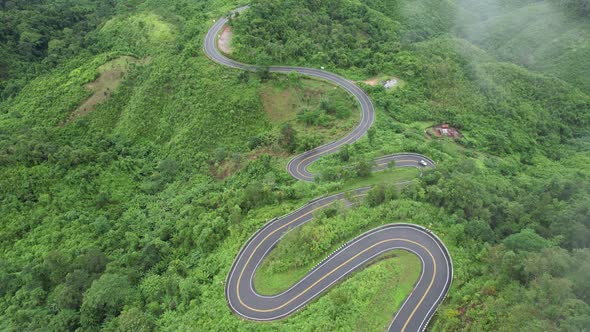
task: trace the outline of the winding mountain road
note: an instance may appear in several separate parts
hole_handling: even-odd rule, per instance
[[[267,321],[284,318],[301,308],[321,294],[331,286],[386,252],[398,249],[406,250],[418,256],[422,265],[421,275],[414,288],[393,318],[388,331],[423,331],[451,286],[453,272],[452,261],[447,249],[439,238],[424,227],[410,224],[389,224],[372,230],[352,240],[331,254],[288,290],[272,296],[261,295],[254,290],[253,279],[257,268],[286,232],[313,219],[313,213],[339,201],[346,207],[355,204],[345,197],[345,192],[317,199],[289,214],[272,220],[250,238],[240,251],[229,273],[225,287],[226,297],[230,307],[237,315],[250,320]],[[375,120],[374,107],[368,95],[351,81],[332,73],[311,68],[280,66],[271,66],[269,72],[284,73],[295,72],[329,81],[345,89],[357,99],[361,107],[361,118],[356,128],[342,138],[296,156],[287,164],[287,172],[300,181],[313,181],[314,175],[307,168],[320,157],[336,152],[341,146],[355,142],[364,136]],[[229,19],[224,17],[216,21],[207,33],[204,44],[204,51],[213,61],[226,66],[243,70],[256,71],[258,67],[237,62],[221,54],[216,45],[217,37]],[[401,153],[381,157],[375,160],[375,170],[383,169],[393,160],[398,167],[435,167],[435,163],[425,156],[412,153]],[[346,196],[360,197],[365,196],[370,186],[354,190]],[[246,6],[233,12],[245,11]]]

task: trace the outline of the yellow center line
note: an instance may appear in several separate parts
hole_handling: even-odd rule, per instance
[[[380,163],[376,163],[377,165],[381,165],[389,163],[392,161],[399,162],[414,162],[419,163],[415,160],[391,160],[384,162]]]
[[[430,250],[420,243],[408,239],[396,238],[383,240],[376,243],[363,250],[339,265],[321,277],[311,285],[280,306],[270,309],[257,309],[250,307],[243,302],[241,298],[239,289],[244,272],[254,255],[265,241],[271,236],[280,230],[292,224],[308,215],[333,203],[333,201],[317,207],[307,212],[273,231],[266,236],[260,242],[254,249],[248,258],[238,278],[236,288],[238,300],[245,307],[253,311],[260,312],[271,312],[285,307],[297,299],[341,268],[363,254],[381,244],[394,241],[400,241],[414,244],[425,250],[429,255],[432,260],[434,269],[431,280],[426,290],[402,327],[401,331],[404,332],[417,310],[421,305],[433,286],[435,278],[437,274],[437,266],[436,261]],[[302,170],[305,171],[302,165],[309,160],[329,153],[345,144],[347,144],[356,138],[352,136],[340,144],[324,151],[313,154],[302,160],[296,167],[296,172],[304,178],[308,177],[302,174]],[[219,30],[212,35],[214,39],[214,48],[216,49],[219,41],[215,37],[221,29],[221,24]],[[374,163],[378,166],[390,163],[392,160]],[[410,162],[419,163],[415,160],[397,160],[393,159],[397,162]],[[360,97],[357,97],[362,110],[364,105]],[[368,195],[365,193],[354,195],[354,198]],[[364,114],[360,121],[362,122],[364,118]],[[371,99],[367,97],[369,104]],[[206,43],[205,48],[210,44]]]
[[[420,306],[428,293],[429,293],[431,288],[434,283],[435,278],[437,273],[437,266],[436,261],[433,256],[431,252],[426,248],[420,244],[416,243],[418,245],[424,249],[426,250],[426,251],[430,256],[433,262],[433,273],[432,278],[426,290],[417,305],[416,305],[402,328],[401,332],[404,332],[407,326],[417,310]]]
[[[266,236],[254,249],[244,265],[244,266],[239,275],[236,287],[237,295],[239,302],[243,305],[252,310],[256,309],[251,308],[243,303],[241,297],[240,298],[239,286],[241,282],[241,279],[245,270],[248,265],[254,254],[263,243],[271,236],[278,231],[297,221],[306,216],[324,207],[333,203],[334,202],[329,202],[314,209],[300,216],[273,231]]]
[[[306,161],[318,155],[313,155],[301,161],[297,166],[297,172],[301,174],[300,169],[301,169],[301,165]],[[413,162],[418,163],[416,160],[395,160],[395,162]],[[391,162],[392,160],[389,161],[381,163],[376,163],[377,167],[378,166]],[[334,149],[331,149],[329,150],[323,152],[327,152],[332,150]],[[344,144],[346,144],[345,142]]]
[[[343,263],[339,265],[323,276],[311,285],[295,296],[288,301],[277,307],[269,309],[259,309],[253,308],[244,303],[241,298],[239,288],[245,270],[258,248],[272,235],[281,229],[322,208],[333,203],[334,202],[329,202],[314,209],[280,227],[269,234],[259,243],[248,258],[237,280],[236,289],[237,296],[240,304],[249,309],[256,312],[270,312],[278,310],[290,304],[319,283],[356,258],[364,253],[381,244],[393,241],[402,241],[414,244],[425,250],[431,258],[433,263],[433,274],[429,285],[421,298],[406,321],[401,331],[404,331],[417,310],[417,309],[422,303],[429,292],[435,280],[437,267],[436,261],[430,250],[421,244],[411,240],[398,238],[385,240],[379,242],[365,249],[352,257]],[[357,195],[358,196],[364,196],[367,194]]]
[[[236,289],[238,298],[241,304],[253,310],[256,310],[249,307],[243,303],[240,296],[239,287],[240,282],[246,267],[249,263],[254,254],[263,243],[271,236],[278,231],[308,215],[333,203],[332,201],[315,208],[308,212],[300,216],[273,231],[266,236],[254,249],[245,264],[239,275]],[[365,194],[362,194],[354,196],[357,197],[367,195]]]

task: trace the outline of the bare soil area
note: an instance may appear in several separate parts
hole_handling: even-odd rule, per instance
[[[379,77],[376,77],[363,81],[364,83],[369,85],[371,86],[375,86],[379,85],[380,81],[380,79]]]
[[[100,74],[96,80],[85,85],[84,87],[88,90],[94,92],[91,96],[80,104],[74,111],[72,111],[66,123],[68,123],[95,110],[96,106],[100,103],[110,98],[112,93],[119,85],[133,64],[138,64],[143,65],[150,62],[149,58],[143,59],[139,59],[129,56],[123,56],[112,60],[100,66],[97,70]]]
[[[231,45],[231,41],[233,34],[230,27],[229,26],[225,26],[221,35],[219,38],[218,42],[218,46],[219,48],[223,53],[230,54],[232,53]]]

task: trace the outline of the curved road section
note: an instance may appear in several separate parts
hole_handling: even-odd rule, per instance
[[[447,249],[438,237],[421,226],[409,224],[390,224],[370,231],[354,239],[331,254],[288,290],[273,296],[260,295],[254,288],[253,279],[257,268],[286,232],[313,219],[313,213],[341,200],[347,208],[355,203],[345,199],[345,192],[320,198],[283,217],[272,220],[250,238],[241,250],[230,271],[225,287],[226,297],[231,308],[238,315],[250,320],[267,321],[283,318],[295,312],[317,297],[331,286],[386,252],[399,249],[411,252],[421,258],[422,272],[413,290],[398,310],[389,327],[389,331],[422,331],[449,290],[453,273],[452,262]],[[364,135],[374,122],[374,108],[369,96],[351,81],[332,73],[317,69],[298,67],[274,66],[269,68],[270,72],[288,73],[293,71],[332,82],[351,93],[358,101],[361,107],[361,118],[356,128],[342,138],[296,156],[287,165],[288,172],[294,177],[302,181],[313,181],[314,176],[307,167],[322,156],[336,152],[341,146],[355,142]],[[224,17],[216,21],[206,35],[204,46],[205,53],[215,62],[229,67],[256,72],[258,67],[237,62],[220,53],[216,45],[217,37],[228,20]],[[412,153],[402,153],[381,157],[375,160],[375,170],[383,169],[394,160],[396,167],[435,167],[435,163],[425,156]],[[366,194],[370,187],[353,190],[352,196],[360,198]],[[245,10],[245,6],[233,11],[238,12]]]

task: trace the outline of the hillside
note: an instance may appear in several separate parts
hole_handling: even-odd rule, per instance
[[[558,7],[568,2],[551,1],[495,3],[490,1],[494,8],[487,7],[483,8],[477,6],[477,2],[471,1],[459,1],[461,8],[457,17],[456,27],[458,34],[493,54],[502,60],[513,62],[531,69],[551,74],[564,80],[587,92],[590,92],[590,24],[587,11]]]
[[[494,15],[482,16],[490,8],[478,8],[475,1],[333,0],[327,1],[257,0],[231,23],[234,32],[232,57],[248,63],[302,65],[326,69],[358,81],[377,76],[397,77],[405,83],[392,90],[361,84],[377,106],[376,124],[368,136],[340,153],[323,158],[312,167],[323,176],[314,183],[295,182],[284,169],[291,156],[347,132],[358,118],[358,108],[348,95],[325,82],[264,72],[247,73],[214,64],[201,50],[204,37],[212,22],[240,4],[227,0],[177,1],[56,2],[47,0],[0,5],[3,23],[0,46],[0,331],[168,331],[383,330],[417,278],[416,256],[400,254],[376,262],[339,284],[298,313],[283,320],[263,324],[240,319],[228,309],[223,286],[233,260],[245,241],[270,219],[283,215],[318,196],[381,182],[358,207],[346,210],[328,209],[314,221],[281,241],[259,275],[272,292],[287,287],[296,276],[323,259],[330,251],[368,229],[392,222],[409,222],[427,226],[442,238],[452,254],[456,274],[451,290],[428,327],[433,331],[582,331],[590,326],[590,108],[590,87],[587,73],[588,17],[547,2],[499,1]],[[415,178],[416,173],[394,170],[363,177],[351,171],[384,154],[402,151],[422,153],[434,159],[438,166],[398,192],[392,180]],[[461,130],[461,140],[425,137],[426,128],[446,121]],[[100,97],[90,110],[80,111],[92,97]],[[550,30],[538,17],[552,16]]]

